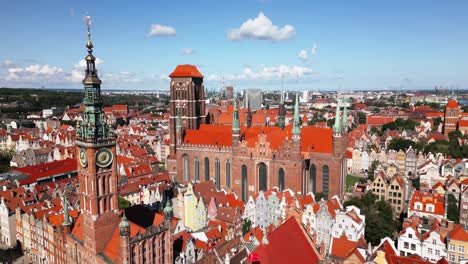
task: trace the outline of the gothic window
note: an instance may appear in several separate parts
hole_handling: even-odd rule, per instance
[[[226,162],[226,185],[229,189],[231,186],[231,169],[230,162],[228,159]]]
[[[282,192],[284,189],[285,173],[283,168],[280,168],[278,174],[278,187],[280,192]]]
[[[247,191],[248,186],[247,175],[247,167],[246,165],[242,165],[241,171],[242,177],[242,199],[245,203],[247,201],[247,197],[248,189]]]
[[[265,164],[266,163],[262,163],[264,162],[260,163],[258,167],[259,183],[258,188],[259,186],[259,191],[263,191],[267,190],[267,168]]]
[[[205,181],[209,181],[210,179],[210,164],[208,156],[207,158],[206,156],[204,160],[205,166],[204,165],[205,169],[204,167],[205,176]]]
[[[328,195],[329,187],[329,167],[326,165],[324,165],[323,168],[322,186],[322,192],[327,195]]]
[[[216,159],[215,162],[215,183],[218,190],[220,189],[220,163],[219,159]]]
[[[189,181],[189,159],[188,155],[184,154],[183,157],[183,173],[184,181]]]
[[[194,163],[195,175],[195,181],[199,181],[200,180],[199,169],[199,160],[200,159],[196,158],[194,160],[195,165]]]
[[[316,168],[315,164],[311,164],[310,168],[309,169],[309,192],[316,194]]]

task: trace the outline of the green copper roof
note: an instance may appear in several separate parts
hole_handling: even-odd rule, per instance
[[[119,228],[128,228],[130,225],[127,219],[125,213],[125,209],[123,212],[123,216],[121,221],[119,225]]]
[[[340,114],[341,116],[340,107],[340,100],[338,100],[337,103],[335,119],[335,123],[333,127],[333,131],[336,132],[341,132],[341,127]]]
[[[343,100],[344,106],[343,115],[343,119],[342,124],[345,129],[347,126],[347,100],[346,96]]]

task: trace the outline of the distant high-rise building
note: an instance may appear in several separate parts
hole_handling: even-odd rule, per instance
[[[307,103],[309,100],[309,92],[307,91],[303,91],[302,97],[300,98],[300,102],[305,103]]]
[[[232,99],[234,96],[234,90],[233,86],[225,86],[224,89],[224,94],[226,99]]]
[[[260,89],[248,89],[244,90],[244,108],[248,108],[252,111],[254,111],[258,110],[262,108],[262,93]]]

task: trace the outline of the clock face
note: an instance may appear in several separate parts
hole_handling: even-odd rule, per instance
[[[96,164],[100,167],[105,168],[103,167],[107,167],[111,164],[113,160],[113,156],[112,152],[108,149],[106,148],[105,148],[98,150],[96,153]]]
[[[87,167],[88,163],[86,151],[84,149],[80,149],[79,154],[79,160],[82,167]]]

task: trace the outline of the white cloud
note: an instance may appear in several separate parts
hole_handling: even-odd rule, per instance
[[[286,25],[281,28],[275,25],[273,25],[272,21],[261,12],[256,18],[246,20],[239,28],[229,30],[227,37],[230,40],[234,41],[238,40],[251,39],[265,40],[276,41],[282,41],[287,40],[293,37],[295,33],[294,27],[290,25]]]
[[[1,65],[2,68],[14,68],[19,66],[17,65],[10,60],[4,60]]]
[[[148,34],[149,37],[158,36],[166,37],[175,36],[176,34],[176,30],[174,27],[157,24],[152,24],[150,30],[150,31]]]
[[[182,54],[186,55],[190,55],[194,53],[194,50],[191,48],[186,48],[182,49]]]
[[[311,54],[314,55],[317,53],[317,45],[318,44],[314,43],[311,51]]]
[[[7,81],[12,81],[35,82],[39,82],[52,81],[56,78],[62,79],[66,74],[63,69],[59,67],[51,66],[47,64],[42,65],[38,64],[34,64],[24,67],[17,66],[8,68],[8,73],[3,79]]]
[[[245,67],[241,74],[226,74],[222,75],[218,74],[212,74],[205,78],[209,81],[218,81],[225,80],[229,81],[252,80],[268,80],[279,79],[283,77],[288,78],[293,78],[309,76],[316,74],[313,70],[307,67],[282,65],[275,66],[263,66],[258,69],[254,69],[250,67]]]
[[[300,50],[302,51],[299,51],[298,56],[298,58],[304,61],[308,60],[308,51],[304,50]]]

